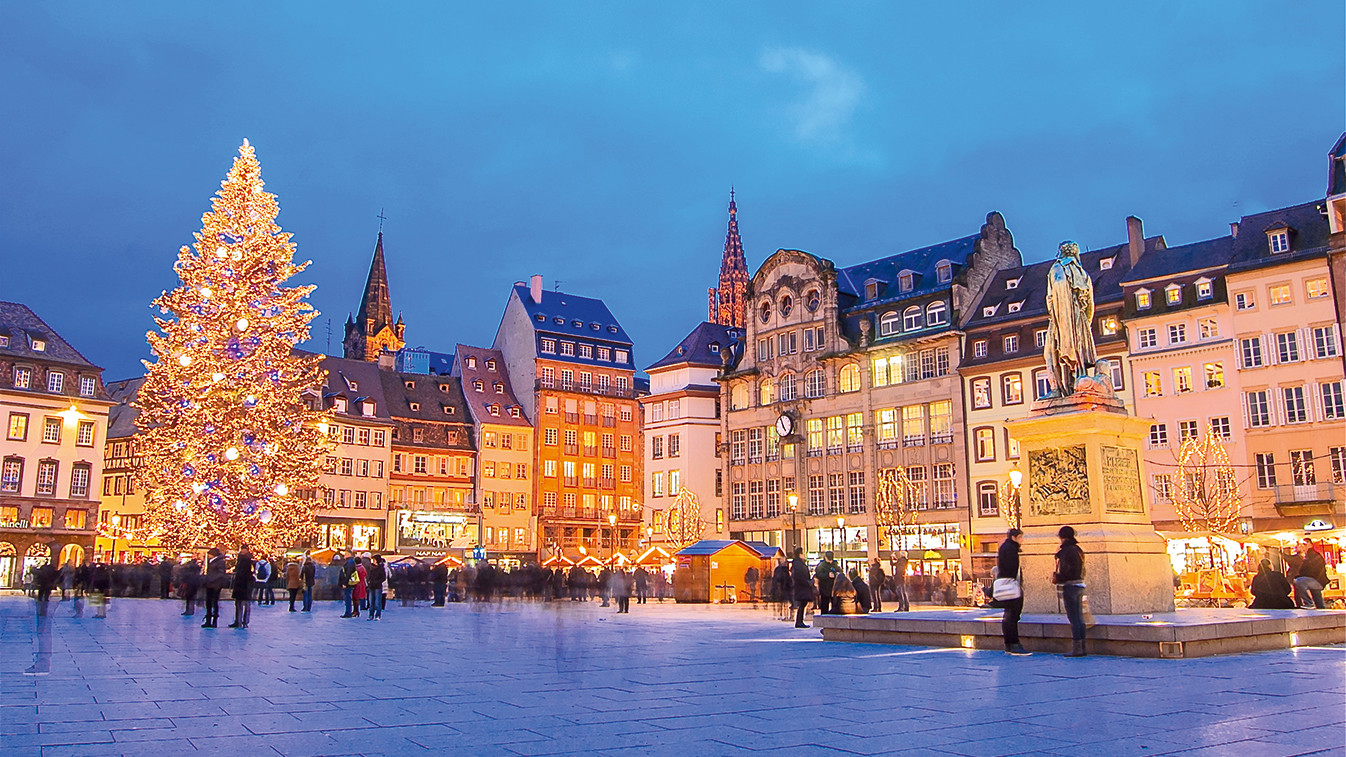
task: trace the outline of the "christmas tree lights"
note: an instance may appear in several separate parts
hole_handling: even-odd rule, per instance
[[[275,196],[264,191],[255,151],[245,140],[191,247],[182,246],[175,267],[182,285],[156,299],[158,331],[146,334],[156,362],[145,362],[147,377],[137,396],[139,444],[145,459],[139,475],[146,494],[146,524],[170,550],[250,545],[254,553],[275,554],[313,532],[316,488],[322,452],[329,446],[327,416],[306,406],[302,392],[322,386],[317,357],[295,353],[294,346],[309,337],[309,323],[318,313],[306,301],[314,286],[281,286],[309,265],[293,263],[295,246],[275,222],[278,206]]]
[[[698,499],[695,494],[685,487],[680,487],[674,502],[670,507],[655,514],[655,517],[661,521],[667,539],[679,550],[699,540],[704,532],[705,524]]]
[[[880,469],[878,477],[878,483],[875,495],[875,517],[881,533],[888,541],[889,549],[894,551],[899,549],[898,537],[903,529],[915,523],[919,491],[915,484],[908,478],[904,467]]]
[[[1178,453],[1178,462],[1172,487],[1172,502],[1187,532],[1209,531],[1218,534],[1236,534],[1241,520],[1242,505],[1238,484],[1230,458],[1224,446],[1224,439],[1210,426],[1203,437],[1191,436],[1183,441]]]

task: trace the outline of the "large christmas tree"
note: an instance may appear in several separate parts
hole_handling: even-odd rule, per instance
[[[309,323],[318,313],[305,300],[315,287],[282,285],[309,265],[293,263],[295,246],[275,222],[278,210],[275,196],[264,191],[255,151],[245,140],[191,247],[182,246],[175,268],[182,285],[156,299],[158,331],[146,336],[157,360],[145,363],[148,373],[136,400],[148,529],[169,549],[212,547],[233,549],[246,542],[255,551],[274,554],[310,534],[314,527],[315,489],[328,426],[325,414],[307,408],[301,393],[321,386],[318,358],[295,353],[294,346],[309,336]]]

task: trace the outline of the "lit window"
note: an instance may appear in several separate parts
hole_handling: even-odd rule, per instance
[[[1198,322],[1200,338],[1204,340],[1219,337],[1219,328],[1217,318],[1201,318]]]
[[[1306,292],[1306,298],[1312,300],[1328,296],[1329,292],[1326,278],[1319,278],[1309,280],[1305,282]]]
[[[1273,306],[1288,304],[1292,302],[1291,288],[1289,284],[1284,284],[1271,287],[1269,291],[1269,298]]]
[[[1173,368],[1174,385],[1175,391],[1180,394],[1192,391],[1192,370],[1190,366]]]
[[[1146,371],[1142,375],[1144,390],[1144,396],[1150,397],[1162,395],[1162,385],[1159,371]]]
[[[1119,320],[1114,316],[1108,316],[1100,319],[1100,335],[1109,336],[1117,334],[1119,330]]]
[[[1110,270],[1114,264],[1115,258],[1111,257],[1107,258],[1103,258],[1099,260],[1099,264],[1100,270]]]
[[[1196,292],[1199,300],[1206,300],[1213,297],[1213,285],[1211,281],[1207,280],[1198,280],[1196,283]]]
[[[1223,366],[1223,362],[1211,362],[1204,364],[1204,371],[1206,386],[1207,389],[1213,389],[1225,386],[1225,379]]]
[[[34,352],[45,352],[46,344],[44,340],[38,339],[31,339],[31,347]]]
[[[1136,308],[1142,310],[1149,309],[1152,303],[1150,290],[1138,290],[1135,294]]]
[[[14,378],[13,385],[15,389],[28,389],[31,385],[31,369],[24,367],[16,367],[14,370]]]
[[[849,364],[842,367],[839,373],[839,391],[845,393],[857,391],[860,389],[860,378],[858,366],[854,364]]]
[[[1176,305],[1180,303],[1182,298],[1182,287],[1178,285],[1170,285],[1165,290],[1167,304]]]
[[[1255,301],[1251,292],[1241,292],[1234,295],[1236,309],[1241,311],[1251,309],[1255,307]]]
[[[1020,312],[1023,302],[1019,301],[1017,302],[1008,303],[1007,310],[1008,313],[1015,313]]]

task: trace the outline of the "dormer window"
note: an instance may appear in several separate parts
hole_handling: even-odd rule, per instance
[[[614,325],[609,325],[607,328],[610,333],[614,334],[618,333],[618,328]]]
[[[410,402],[409,405],[409,409],[414,412],[418,412],[420,409],[420,404],[417,402]]]
[[[1114,264],[1115,257],[1109,257],[1100,259],[1099,264],[1100,270],[1111,270]]]
[[[571,325],[575,328],[581,328],[585,325],[581,320],[577,319],[573,319]]]
[[[565,321],[564,317],[558,316],[553,319],[553,322],[557,325],[564,325]]]
[[[716,343],[711,343],[709,346],[709,351],[712,353],[719,353],[721,347]]]
[[[868,300],[875,300],[882,294],[885,283],[877,279],[871,279],[865,282],[866,292],[865,298]]]
[[[1146,310],[1150,309],[1152,305],[1151,290],[1145,289],[1140,289],[1135,292],[1135,300],[1137,309],[1142,310]]]
[[[1200,300],[1207,300],[1213,298],[1213,284],[1211,280],[1203,277],[1195,282],[1197,297]]]
[[[1006,289],[1009,290],[1017,289],[1022,279],[1022,275],[1018,278],[1006,280]]]
[[[1287,252],[1290,248],[1289,241],[1289,228],[1283,226],[1268,230],[1267,235],[1270,252],[1274,254]]]
[[[485,364],[488,371],[495,372],[497,369],[497,364],[496,360],[492,359],[488,359]]]
[[[484,392],[484,382],[479,379],[472,381],[473,390],[477,392]]]
[[[1008,313],[1016,313],[1020,311],[1022,307],[1023,301],[1008,303],[1007,310]]]
[[[497,404],[492,404],[488,406],[489,415],[493,416],[498,417],[500,413],[500,406]]]
[[[813,289],[805,294],[805,308],[811,313],[817,311],[820,306],[820,293],[818,289]],[[737,336],[731,333],[731,339]]]
[[[446,405],[443,408],[443,412],[447,415],[454,415],[454,407]]]
[[[31,349],[35,352],[45,352],[46,344],[44,340],[38,339],[31,339]]]
[[[521,418],[521,409],[517,406],[511,406],[509,409],[509,413],[512,418]]]
[[[534,316],[535,320],[541,323],[545,323],[546,319],[545,314],[539,313]]]
[[[335,411],[343,413],[347,411],[347,399],[339,397],[335,398],[333,408],[334,406]]]
[[[591,330],[596,331],[601,331],[601,324],[595,322],[591,322],[590,326]]]
[[[405,388],[409,390],[413,390],[415,388],[415,384],[414,380],[405,380],[404,383]]]
[[[1165,288],[1166,302],[1170,305],[1176,305],[1181,303],[1182,297],[1182,286],[1175,284],[1171,284]]]
[[[438,385],[439,390],[443,393],[449,393],[449,384],[442,383]]]
[[[983,317],[991,317],[995,316],[998,311],[999,304],[988,306],[983,307]]]
[[[914,277],[912,272],[904,272],[899,275],[900,288],[901,292],[909,292],[913,290],[914,282]]]
[[[0,348],[9,348],[9,336],[5,335],[0,335]]]
[[[466,367],[469,369],[476,369],[476,360],[475,356],[468,356],[465,360]]]
[[[937,282],[941,283],[949,283],[952,279],[952,265],[949,261],[945,260],[938,263],[936,269]]]
[[[375,414],[375,402],[371,401],[365,401],[361,403],[361,411],[363,416],[368,417],[373,417]]]
[[[495,382],[493,385],[493,389],[496,394],[504,394],[504,384],[501,382]]]
[[[347,387],[352,391],[358,391],[359,386],[357,382],[352,380],[346,379]]]

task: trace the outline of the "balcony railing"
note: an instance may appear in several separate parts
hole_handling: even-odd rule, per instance
[[[1278,507],[1300,505],[1320,505],[1341,502],[1346,491],[1341,484],[1327,482],[1319,483],[1299,485],[1279,485],[1274,488],[1275,503]]]
[[[567,476],[563,478],[564,486],[569,487],[574,487],[578,485],[578,477],[572,476]]]
[[[601,456],[605,458],[616,458],[616,447],[601,447]]]
[[[626,399],[634,398],[634,392],[630,387],[622,388],[610,385],[606,387],[590,385],[585,385],[557,380],[548,383],[542,379],[537,379],[535,388],[557,389],[585,394]]]
[[[930,438],[930,444],[948,444],[953,442],[953,433],[933,433]]]
[[[564,444],[564,450],[565,454],[570,455],[578,455],[579,451],[579,444]]]
[[[615,480],[612,478],[600,478],[600,485],[602,489],[609,489],[607,490],[615,489]]]
[[[566,423],[571,425],[578,424],[579,420],[579,416],[578,412],[564,412],[564,419]]]
[[[591,414],[584,414],[584,424],[589,425],[598,425],[598,416]]]

